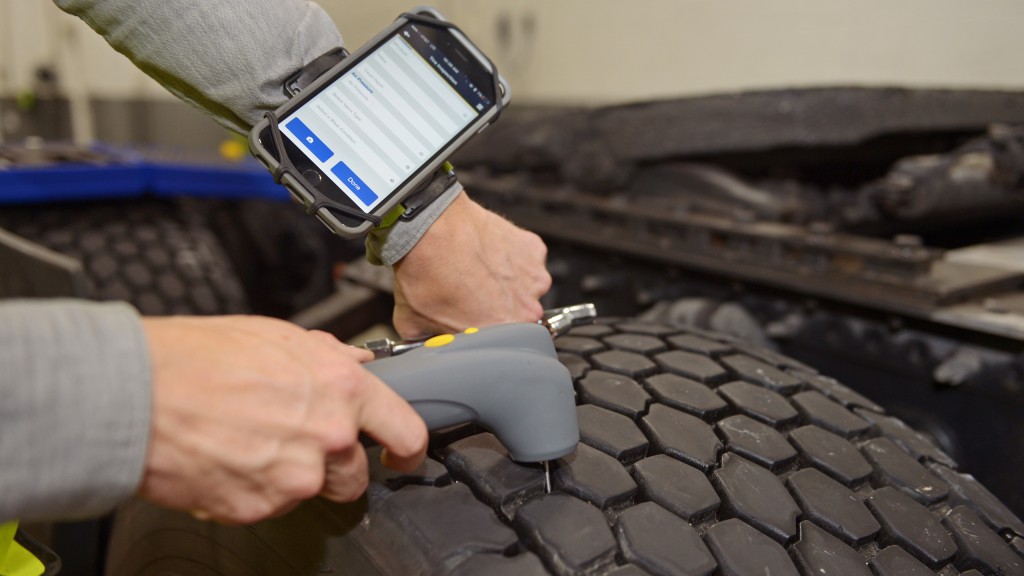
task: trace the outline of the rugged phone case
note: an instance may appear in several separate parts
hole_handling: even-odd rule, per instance
[[[423,183],[454,152],[494,121],[510,100],[511,91],[505,79],[498,73],[499,104],[477,119],[471,127],[445,147],[401,188],[388,199],[372,210],[369,214],[379,216],[386,214]],[[369,232],[373,222],[369,219],[357,225],[345,225],[325,206],[316,207],[313,195],[293,172],[287,171],[280,176],[280,182],[287,187],[295,200],[308,209],[315,207],[312,213],[333,232],[343,237],[354,238],[362,236]],[[309,84],[303,92],[314,93],[323,86],[332,82],[347,70],[357,64],[366,53],[375,48],[386,38],[410,21],[405,17],[399,17],[392,24],[323,75]],[[269,150],[260,139],[260,133],[269,126],[269,120],[265,117],[250,130],[249,144],[253,155],[273,173],[277,172],[281,163],[278,157]],[[496,73],[496,67],[457,27],[451,31],[465,44],[466,48],[490,70]],[[277,118],[285,118],[305,102],[301,95],[287,102],[275,111]],[[412,10],[413,14],[431,17],[446,23],[441,13],[431,8],[422,7]]]

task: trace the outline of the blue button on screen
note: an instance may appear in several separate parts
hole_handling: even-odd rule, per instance
[[[287,129],[303,143],[316,157],[320,162],[324,162],[333,156],[333,152],[298,118],[294,118],[286,124]]]
[[[338,162],[331,170],[359,199],[365,206],[369,206],[379,197],[343,162]]]

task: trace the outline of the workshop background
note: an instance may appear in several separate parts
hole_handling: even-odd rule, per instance
[[[836,85],[1018,89],[1024,87],[1024,36],[1018,32],[1024,18],[1024,4],[1011,0],[937,0],[807,2],[803,0],[713,2],[709,0],[620,2],[584,0],[493,2],[441,0],[434,5],[455,21],[493,58],[512,84],[515,104],[607,104],[672,97],[762,89]],[[113,50],[86,25],[44,1],[0,0],[0,138],[13,139],[35,132],[115,143],[218,147],[223,132],[202,115],[179,102]],[[321,3],[337,23],[349,48],[356,48],[411,5],[395,0],[360,2],[326,0]],[[63,123],[18,113],[18,98],[24,108],[32,98],[44,99],[55,94],[67,99]]]
[[[880,434],[943,451],[972,473],[1015,513],[1024,516],[1024,462],[1024,248],[1024,149],[1024,4],[1018,0],[727,1],[438,0],[434,5],[463,28],[496,63],[513,88],[513,108],[456,158],[461,177],[474,198],[546,238],[554,285],[545,306],[595,302],[601,315],[644,318],[722,332],[771,349],[762,359],[780,351],[841,380],[926,436],[886,421],[874,422]],[[17,165],[22,151],[70,141],[84,146],[26,158],[26,171],[72,159],[104,168],[141,168],[174,178],[156,194],[144,190],[128,204],[110,196],[88,203],[8,199],[0,186],[0,227],[84,261],[89,288],[77,296],[130,299],[144,314],[250,312],[280,316],[348,338],[359,328],[388,322],[391,306],[388,272],[362,263],[362,245],[340,241],[298,210],[281,210],[288,197],[255,198],[247,184],[222,195],[172,187],[195,183],[193,164],[229,165],[241,178],[270,176],[247,157],[245,143],[150,80],[92,30],[46,1],[0,0],[0,172]],[[360,2],[323,1],[352,50],[413,5],[391,0]],[[90,524],[54,538],[68,566],[95,564],[97,547],[62,548],[59,542],[81,542],[81,531],[106,532]]]

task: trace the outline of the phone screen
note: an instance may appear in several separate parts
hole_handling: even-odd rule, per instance
[[[280,121],[281,132],[361,210],[368,213],[386,199],[493,105],[494,89],[481,65],[466,60],[464,50],[446,31],[410,23],[401,28],[336,80],[323,88],[303,105]]]

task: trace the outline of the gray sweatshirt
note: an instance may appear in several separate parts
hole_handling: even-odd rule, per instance
[[[269,111],[274,110],[286,101],[282,86],[288,77],[315,58],[343,44],[337,28],[324,11],[315,3],[295,0],[54,0],[63,10],[80,17],[141,69],[177,96],[203,109],[228,128],[245,133]],[[457,182],[437,200],[427,207],[412,222],[400,221],[388,229],[374,233],[367,245],[369,259],[375,263],[391,266],[407,253],[463,188]]]
[[[13,300],[0,303],[0,523],[15,518],[30,520],[74,519],[101,514],[132,494],[141,478],[149,434],[151,396],[150,371],[146,341],[137,314],[130,306],[118,303],[93,303],[70,300]]]
[[[0,301],[0,522],[10,519],[39,520],[80,518],[104,513],[135,492],[143,472],[150,424],[151,382],[147,346],[137,313],[128,305],[64,301]],[[342,44],[341,36],[329,17],[316,4],[294,0],[54,0],[60,8],[83,19],[115,48],[174,94],[213,115],[223,125],[244,133],[268,110],[277,109],[286,99],[281,87],[285,79],[312,59]],[[401,259],[462,189],[456,184],[412,222],[400,222],[376,236],[369,247],[371,260],[390,265]]]

